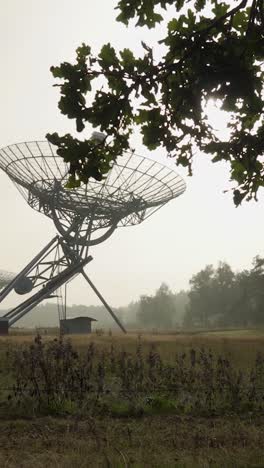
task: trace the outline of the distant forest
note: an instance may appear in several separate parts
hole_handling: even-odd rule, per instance
[[[251,269],[238,272],[234,272],[227,262],[220,262],[216,268],[208,264],[204,269],[193,275],[189,282],[189,291],[172,292],[164,282],[153,295],[144,295],[137,300],[124,307],[114,308],[116,314],[128,328],[160,329],[230,327],[247,327],[264,325],[264,258],[257,256],[253,260]],[[57,303],[45,303],[34,309],[18,322],[17,327],[51,327],[58,326],[58,318]],[[117,326],[103,306],[96,306],[74,305],[67,308],[67,317],[86,316],[94,318],[98,321],[93,323],[93,328],[113,328]],[[2,316],[5,311],[1,311]]]

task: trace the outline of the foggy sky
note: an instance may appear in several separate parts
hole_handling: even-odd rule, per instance
[[[251,260],[257,254],[263,255],[263,192],[259,197],[259,202],[244,203],[239,209],[234,207],[231,193],[224,194],[222,190],[230,188],[228,167],[224,164],[211,164],[209,156],[197,155],[192,178],[186,177],[187,189],[184,195],[172,201],[138,227],[119,228],[111,238],[91,251],[94,259],[87,268],[87,272],[112,306],[124,305],[143,294],[152,294],[165,280],[174,292],[187,287],[191,275],[210,263],[216,265],[219,260],[227,260],[236,271],[250,266]],[[23,141],[44,139],[47,132],[57,131],[61,134],[74,130],[74,123],[60,114],[57,105],[59,94],[49,70],[50,66],[74,59],[75,49],[83,42],[90,44],[96,54],[104,43],[110,42],[117,48],[130,47],[137,53],[142,53],[141,40],[151,44],[154,38],[161,39],[157,32],[126,27],[116,22],[114,7],[118,1],[62,0],[1,0],[0,50],[1,64],[1,120],[0,147]],[[0,171],[0,226],[0,269],[17,272],[54,236],[55,230],[51,220],[32,210],[25,202],[4,173]],[[69,302],[77,304],[100,304],[80,277],[71,284],[69,292]],[[134,143],[137,153],[155,158],[174,167],[172,161],[167,161],[164,149],[150,154],[135,136]],[[12,296],[0,305],[3,309],[17,303],[17,296]],[[221,119],[216,117],[216,125],[222,126]],[[185,176],[185,172],[179,167],[178,174]]]

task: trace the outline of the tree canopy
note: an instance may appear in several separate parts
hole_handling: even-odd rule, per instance
[[[117,52],[110,43],[103,45],[98,56],[94,55],[88,45],[83,44],[77,49],[76,62],[72,64],[67,62],[51,68],[54,77],[60,80],[60,93],[59,110],[69,118],[75,120],[77,132],[84,132],[88,123],[105,134],[105,139],[99,143],[89,138],[79,139],[70,134],[60,136],[56,133],[46,135],[48,140],[58,147],[58,154],[70,164],[69,186],[73,187],[88,182],[90,177],[100,181],[105,176],[120,153],[130,148],[131,133],[136,125],[140,128],[143,144],[150,150],[163,146],[168,155],[175,159],[176,164],[187,167],[191,175],[194,152],[204,152],[211,155],[213,161],[226,161],[230,166],[231,179],[234,183],[234,204],[239,205],[243,199],[255,198],[260,187],[264,186],[264,173],[262,159],[264,152],[264,126],[263,115],[264,93],[263,81],[264,35],[264,0],[221,2],[214,0],[120,0],[117,5],[117,20],[127,25],[134,20],[137,27],[155,28],[159,23],[165,22],[163,11],[169,9],[170,19],[166,24],[168,34],[157,41],[165,52],[159,61],[154,60],[153,47],[142,42],[143,56],[137,57],[127,48]],[[206,113],[206,105],[209,99],[215,100],[220,108],[230,113],[230,137],[228,142],[220,138],[211,126]]]

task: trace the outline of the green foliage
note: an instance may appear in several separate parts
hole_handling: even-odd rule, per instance
[[[262,0],[242,1],[233,8],[227,3],[214,0],[188,0],[188,11],[183,0],[120,0],[116,8],[118,12],[117,20],[127,25],[133,19],[138,27],[146,26],[151,29],[163,20],[162,11],[174,6],[172,11],[175,16],[167,23],[167,36],[160,41],[166,48],[163,58],[158,62],[154,62],[152,48],[142,42],[144,56],[137,59],[129,49],[118,52],[109,43],[103,46],[97,58],[93,56],[89,46],[83,45],[77,49],[76,64],[64,63],[51,69],[55,78],[62,80],[59,107],[62,113],[71,119],[75,119],[77,131],[82,132],[88,123],[107,134],[105,140],[99,145],[92,145],[89,140],[81,141],[68,135],[60,137],[55,133],[46,137],[58,147],[59,155],[70,164],[69,188],[87,182],[91,176],[100,181],[109,170],[119,154],[130,147],[130,136],[135,125],[140,127],[144,144],[150,151],[161,146],[180,165],[188,168],[191,175],[193,154],[197,150],[210,154],[215,162],[224,160],[230,164],[231,180],[235,182],[234,203],[238,205],[245,199],[256,198],[259,188],[263,186],[264,169],[261,160],[264,150],[263,89],[264,27],[264,8]],[[228,142],[223,141],[216,135],[206,117],[205,106],[209,99],[220,100],[222,109],[228,111],[232,119],[230,123],[231,135]]]

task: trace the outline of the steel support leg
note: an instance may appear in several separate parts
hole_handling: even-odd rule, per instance
[[[96,287],[84,271],[85,270],[82,270],[82,274],[85,279],[93,290],[97,296],[101,301],[112,317],[124,333],[127,333],[126,330],[118,318],[114,313],[110,306],[107,303]]]

